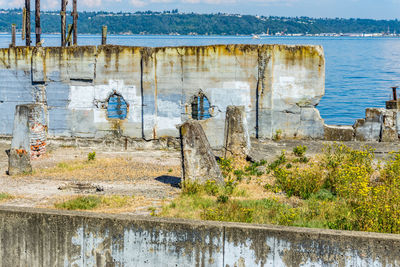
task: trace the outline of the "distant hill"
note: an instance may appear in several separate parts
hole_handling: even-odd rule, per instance
[[[245,35],[266,33],[269,29],[270,34],[282,33],[289,34],[296,34],[345,33],[372,33],[395,32],[400,33],[400,21],[394,20],[350,19],[337,19],[298,17],[272,17],[225,14],[209,14],[179,13],[177,9],[172,11],[156,12],[151,11],[130,13],[88,12],[79,12],[78,27],[78,33],[100,34],[102,25],[107,25],[109,33],[114,34],[184,34],[215,35]],[[21,29],[22,17],[21,8],[11,10],[0,10],[0,32],[10,32],[12,22],[17,24],[17,29]],[[41,13],[42,33],[53,33],[60,32],[60,17],[58,11],[47,11]],[[31,15],[32,23],[32,33],[34,30],[34,11]],[[73,19],[68,14],[68,24]]]

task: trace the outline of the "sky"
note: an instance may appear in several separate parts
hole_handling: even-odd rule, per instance
[[[338,17],[345,18],[400,19],[400,0],[78,0],[78,10],[96,11],[100,10],[118,12],[118,11],[131,12],[150,10],[155,11],[159,11],[177,9],[181,12],[210,13],[221,13],[244,14],[271,16],[292,16],[326,17],[333,18]],[[58,10],[62,0],[41,0],[41,10]],[[0,7],[5,9],[19,7],[23,6],[24,0],[0,0]],[[70,8],[72,5],[72,0],[68,0]],[[36,0],[31,0],[32,6]]]

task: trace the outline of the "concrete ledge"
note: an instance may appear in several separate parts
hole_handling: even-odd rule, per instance
[[[233,223],[206,222],[123,215],[112,215],[78,212],[71,212],[24,208],[0,207],[0,266],[172,266],[319,266],[323,265],[346,266],[398,266],[400,262],[400,235],[340,231]]]
[[[342,125],[324,125],[324,139],[327,141],[353,141],[354,139],[355,132],[353,127],[352,126]]]

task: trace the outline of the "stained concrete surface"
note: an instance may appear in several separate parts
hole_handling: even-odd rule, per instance
[[[400,236],[398,235],[312,229],[264,225],[254,225],[235,223],[225,223],[156,218],[136,216],[97,214],[81,212],[51,211],[43,209],[32,209],[9,207],[0,207],[0,266],[160,266],[219,266],[223,267],[244,266],[374,266],[400,266]]]

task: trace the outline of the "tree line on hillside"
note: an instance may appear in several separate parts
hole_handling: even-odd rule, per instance
[[[324,18],[259,16],[230,14],[211,14],[179,13],[177,9],[171,11],[157,12],[148,11],[132,13],[90,12],[79,12],[78,25],[78,33],[100,34],[102,25],[107,25],[109,33],[114,34],[182,34],[217,35],[245,35],[267,33],[303,34],[336,33],[372,33],[395,32],[400,33],[400,23],[397,19],[391,20]],[[22,19],[22,10],[17,8],[12,10],[0,10],[0,32],[10,32],[12,22],[17,25],[17,29],[21,29]],[[55,33],[60,32],[60,18],[59,11],[46,11],[41,13],[42,33]],[[31,15],[32,33],[34,30],[34,11]],[[72,23],[72,19],[69,15],[66,23]]]

